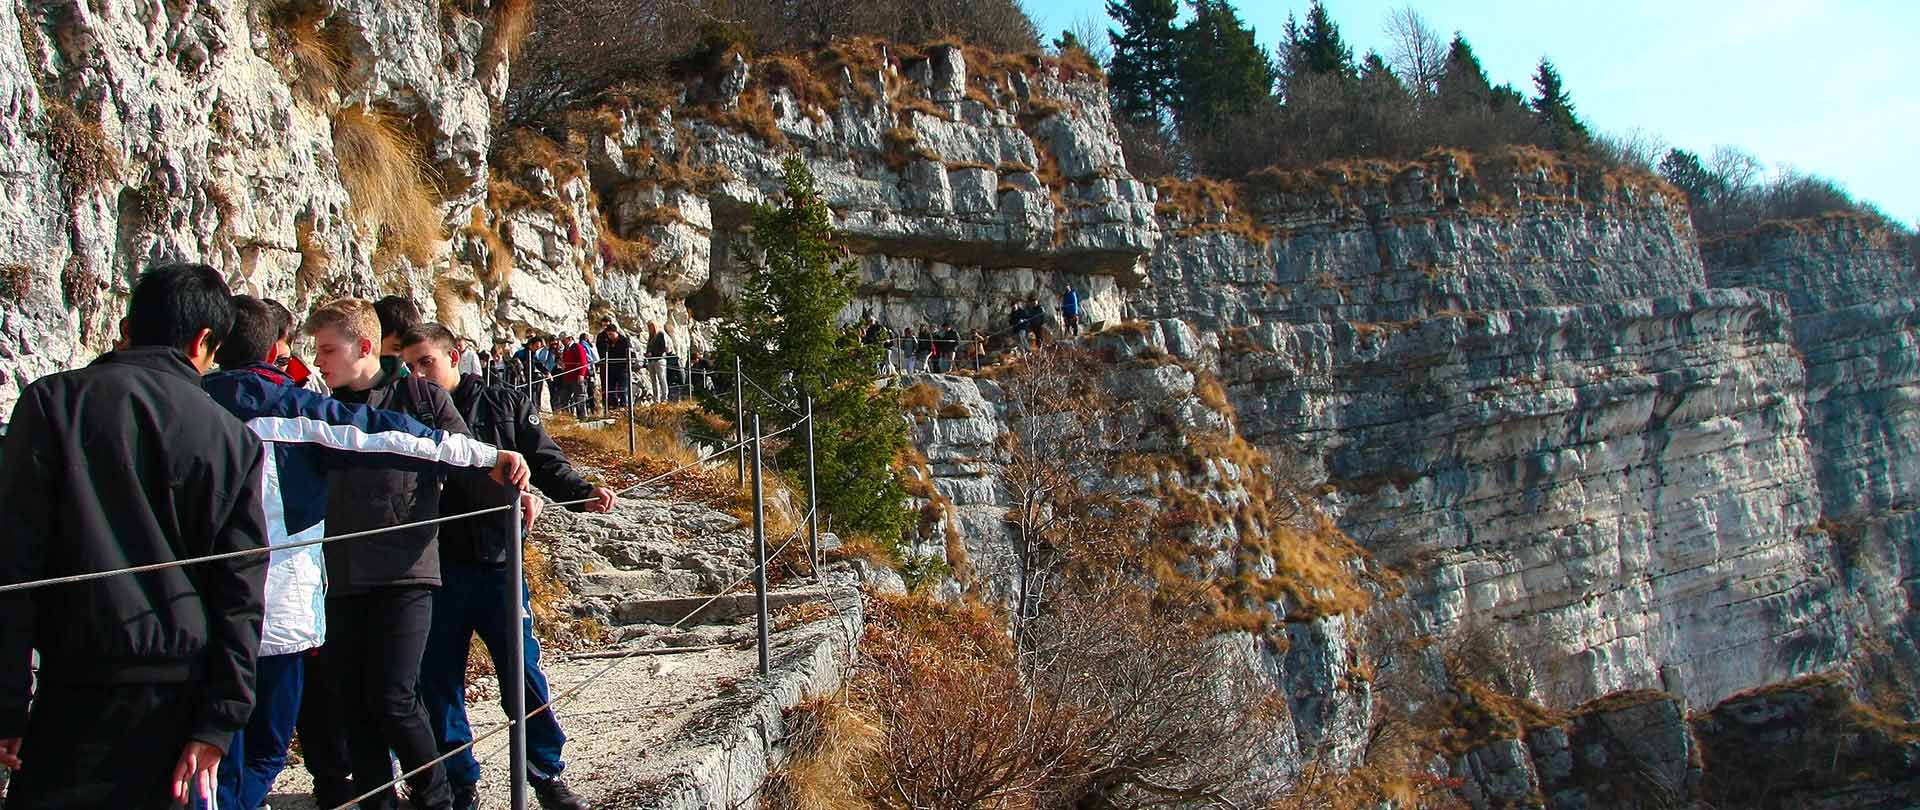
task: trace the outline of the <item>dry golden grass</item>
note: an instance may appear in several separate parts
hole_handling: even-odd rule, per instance
[[[354,214],[361,223],[378,234],[377,260],[403,257],[418,267],[430,265],[445,246],[446,232],[436,192],[430,182],[421,149],[412,131],[397,116],[383,110],[352,106],[338,111],[333,117],[333,144],[342,180],[352,202]]]
[[[863,703],[835,694],[810,698],[789,711],[786,718],[789,758],[771,780],[770,791],[773,806],[782,810],[864,810],[872,805],[859,793],[857,775],[875,769],[883,752],[887,732],[879,713]]]
[[[270,13],[269,19],[276,37],[290,60],[297,93],[312,104],[321,105],[327,103],[330,95],[340,84],[352,66],[351,52],[344,40],[342,28],[328,24],[332,5],[306,0],[291,0]]]
[[[296,270],[296,279],[301,289],[310,290],[317,286],[325,276],[331,265],[331,258],[325,247],[316,236],[314,222],[311,217],[304,217],[296,221],[296,242],[301,261]]]
[[[937,387],[923,382],[910,386],[902,392],[900,402],[905,411],[921,421],[933,418],[942,401],[942,394]]]
[[[531,29],[536,5],[535,0],[496,0],[493,8],[492,23],[493,27],[488,44],[488,53],[494,58],[500,60],[510,59],[516,53]]]
[[[485,261],[476,267],[476,275],[486,287],[497,289],[505,285],[511,278],[514,267],[514,257],[512,249],[495,228],[488,224],[484,206],[475,209],[468,225],[462,228],[462,234],[479,242],[486,251]]]

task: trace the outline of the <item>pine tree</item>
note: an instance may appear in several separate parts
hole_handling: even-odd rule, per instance
[[[1181,29],[1178,69],[1176,117],[1181,127],[1190,130],[1214,127],[1232,116],[1250,112],[1271,101],[1275,77],[1273,67],[1266,50],[1257,44],[1254,31],[1243,23],[1227,0],[1189,0],[1195,18]]]
[[[1534,80],[1536,96],[1530,104],[1546,137],[1547,145],[1560,150],[1584,150],[1591,143],[1591,136],[1586,126],[1575,114],[1570,98],[1564,89],[1561,76],[1549,60],[1542,57]]]
[[[1318,0],[1314,0],[1307,14],[1297,47],[1301,57],[1299,67],[1319,75],[1333,75],[1352,76],[1355,72],[1352,49],[1344,43],[1337,25],[1331,19],[1323,3]]]
[[[1717,177],[1706,168],[1698,156],[1691,152],[1680,148],[1672,148],[1660,161],[1657,168],[1664,178],[1688,197],[1690,205],[1697,211],[1711,204],[1717,197],[1721,185]]]
[[[1117,108],[1134,123],[1141,126],[1156,125],[1175,105],[1178,64],[1179,30],[1176,23],[1180,11],[1175,0],[1108,0],[1106,5],[1109,16],[1121,26],[1108,32],[1114,50],[1107,78]]]
[[[891,466],[907,442],[898,398],[872,385],[879,347],[862,345],[857,327],[840,323],[837,316],[850,305],[858,285],[858,270],[837,240],[813,176],[799,157],[785,160],[785,197],[775,203],[756,205],[752,212],[751,248],[740,257],[748,272],[739,296],[725,305],[715,336],[717,361],[728,370],[737,356],[748,379],[779,395],[785,405],[750,385],[741,385],[747,415],[760,414],[765,434],[798,422],[798,415],[786,407],[811,394],[814,403],[817,476],[822,509],[840,530],[870,532],[892,538],[906,527],[905,494]],[[804,441],[789,441],[777,458],[783,470],[805,469]],[[705,397],[702,405],[733,420],[731,398]]]
[[[1483,67],[1464,36],[1457,33],[1451,43],[1441,76],[1438,83],[1437,95],[1444,106],[1457,109],[1475,105],[1492,106],[1493,89]]]

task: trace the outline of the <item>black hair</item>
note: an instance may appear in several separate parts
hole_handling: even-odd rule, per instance
[[[290,340],[295,332],[295,327],[293,315],[285,306],[275,299],[260,299],[272,312],[274,316],[274,321],[278,329],[277,340]]]
[[[210,342],[215,345],[225,340],[233,325],[234,315],[228,287],[218,272],[205,264],[170,264],[150,268],[134,283],[125,322],[129,346],[165,346],[191,352],[196,337],[202,329],[210,330]]]
[[[229,369],[263,361],[281,336],[281,322],[268,302],[248,295],[233,295],[231,299],[233,314],[233,325],[226,339],[222,341],[214,357],[221,367]]]
[[[448,352],[454,350],[455,337],[448,328],[438,323],[417,324],[405,331],[401,338],[401,348],[404,349],[423,342],[432,342]]]
[[[420,309],[412,300],[398,296],[387,296],[376,301],[373,306],[381,326],[382,338],[404,332],[420,323],[423,319]]]

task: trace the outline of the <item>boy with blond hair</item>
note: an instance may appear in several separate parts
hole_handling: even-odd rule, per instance
[[[329,471],[328,536],[408,525],[405,529],[326,546],[328,641],[321,651],[326,670],[340,675],[340,708],[356,792],[391,781],[390,749],[406,771],[417,770],[440,755],[417,690],[420,665],[429,629],[432,594],[441,584],[437,524],[417,525],[440,517],[441,474],[398,469],[353,468]],[[382,357],[382,325],[373,305],[361,299],[341,299],[321,306],[309,316],[305,331],[315,339],[315,364],[339,401],[404,412],[433,429],[464,434],[471,432],[446,391],[426,380],[401,373],[397,357]],[[443,768],[434,764],[408,780],[413,805],[436,810],[450,806],[451,798]],[[485,482],[485,473],[461,472],[451,476],[450,484],[492,494],[504,504],[509,496]],[[360,804],[366,809],[394,807],[396,794],[390,787]]]

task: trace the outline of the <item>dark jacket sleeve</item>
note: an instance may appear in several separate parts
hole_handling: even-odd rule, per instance
[[[531,403],[526,397],[513,397],[515,441],[514,446],[522,450],[528,461],[533,484],[543,493],[556,501],[571,501],[587,497],[592,493],[593,485],[584,479],[571,465],[564,453],[545,431],[539,421],[533,417]],[[585,504],[569,507],[574,511],[583,511]]]
[[[53,499],[45,490],[46,483],[54,478],[45,455],[48,430],[43,402],[32,388],[15,406],[0,465],[0,502],[9,504],[7,518],[0,522],[0,583],[13,584],[45,577],[46,541],[51,535]],[[0,739],[23,736],[26,726],[31,686],[31,652],[37,620],[34,590],[0,593]]]
[[[512,488],[498,483],[490,478],[491,467],[454,470],[446,480],[446,486],[458,488],[463,492],[465,502],[479,508],[487,508],[510,503]],[[449,433],[471,438],[473,432],[447,392],[436,385],[427,385],[431,399],[429,404],[435,423]]]
[[[225,750],[235,732],[246,724],[253,709],[257,651],[262,632],[263,594],[268,554],[252,554],[221,561],[199,564],[193,578],[206,613],[209,631],[203,698],[193,718],[190,739]],[[262,507],[262,444],[249,433],[242,435],[244,445],[234,469],[227,471],[230,496],[228,511],[219,525],[208,552],[214,554],[261,548],[269,539]]]

